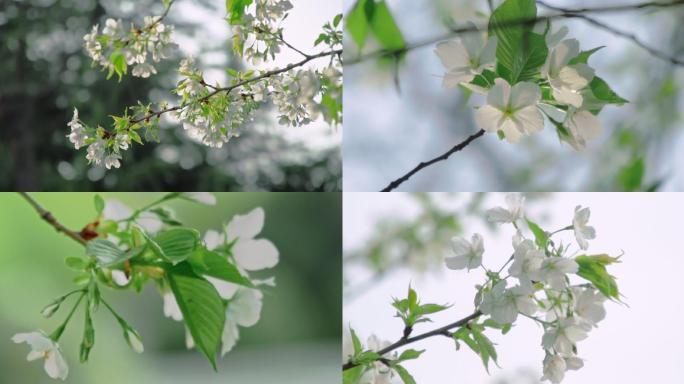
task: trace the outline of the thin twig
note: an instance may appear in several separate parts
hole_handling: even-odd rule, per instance
[[[420,163],[409,172],[397,179],[391,182],[388,186],[381,190],[381,192],[389,192],[395,189],[410,178],[414,174],[427,167],[440,161],[446,160],[454,153],[463,149],[476,139],[484,135],[485,131],[482,129],[470,136],[464,141],[454,146],[447,152],[428,161]]]
[[[382,349],[376,352],[381,356],[382,356],[396,349],[421,340],[435,336],[441,336],[448,335],[450,330],[454,328],[460,327],[477,318],[483,314],[479,310],[462,319],[447,325],[419,335],[407,338],[403,338],[385,348]],[[347,362],[342,367],[342,371],[356,367],[358,365],[351,362]]]
[[[435,43],[452,38],[457,35],[461,34],[485,31],[491,29],[497,29],[515,26],[533,24],[542,21],[548,21],[561,18],[580,18],[582,13],[612,13],[632,11],[648,8],[663,8],[684,5],[684,0],[676,0],[668,3],[656,2],[650,2],[627,5],[619,5],[602,7],[569,9],[557,14],[532,18],[526,18],[516,19],[494,25],[483,24],[450,29],[448,33],[411,44],[408,44],[403,48],[392,50],[378,50],[353,58],[349,58],[345,60],[345,65],[348,66],[361,63],[370,59],[385,57],[399,57],[405,53],[412,50],[435,44]],[[678,60],[661,53],[665,59],[679,65],[684,65],[677,63]],[[623,36],[628,38],[636,43],[631,37]],[[637,44],[643,47],[643,42]]]
[[[81,237],[78,233],[67,228],[63,225],[48,211],[44,208],[31,196],[25,192],[19,192],[20,195],[30,204],[43,220],[50,224],[54,228],[59,232],[63,233],[68,237],[78,242],[82,245],[86,245],[86,240]]]
[[[597,19],[581,14],[574,10],[559,7],[548,4],[543,1],[537,1],[537,3],[549,9],[568,14],[567,18],[573,17],[581,19],[591,24],[612,34],[631,41],[631,42],[655,56],[676,65],[684,66],[684,61],[668,54],[648,45],[637,37],[635,34],[629,33],[615,28]]]
[[[277,75],[302,66],[313,60],[324,57],[339,55],[342,53],[342,49],[326,51],[314,55],[310,55],[298,62],[290,64],[282,68],[266,72],[258,76],[249,79],[243,80],[233,85],[226,87],[213,87],[214,91],[196,101],[201,103],[205,101],[217,94],[223,92],[230,92],[235,89],[254,82]],[[161,116],[162,114],[182,109],[186,106],[179,105],[161,110],[130,121],[131,124],[138,123],[152,118]]]

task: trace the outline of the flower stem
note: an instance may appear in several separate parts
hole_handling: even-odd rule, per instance
[[[81,294],[62,324],[50,335],[50,338],[56,342],[57,342],[65,330],[66,326],[72,317],[75,311],[78,307],[83,298],[86,294],[85,290],[83,290],[82,294]]]

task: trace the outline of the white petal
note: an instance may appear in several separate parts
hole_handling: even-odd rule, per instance
[[[515,122],[509,118],[505,118],[500,126],[500,130],[504,132],[505,138],[509,143],[517,143],[524,133],[519,129],[523,126],[520,124]]]
[[[25,342],[29,344],[32,350],[37,351],[44,351],[48,350],[53,349],[55,344],[51,339],[41,332],[32,332],[28,333],[21,333],[15,334],[12,338],[13,343],[20,343]]]
[[[558,122],[564,122],[567,115],[566,111],[563,110],[549,104],[539,103],[537,106],[552,119]]]
[[[48,375],[49,376],[54,379],[58,378],[62,380],[65,380],[68,374],[68,366],[61,353],[58,349],[56,349],[51,351],[45,361],[44,368]]]
[[[191,349],[195,347],[195,345],[193,337],[188,328],[186,328],[185,331],[185,335],[186,335],[185,339],[186,343],[186,347],[187,349]]]
[[[568,88],[558,87],[553,87],[552,92],[554,99],[560,103],[567,104],[572,106],[578,108],[582,105],[583,99],[581,94]]]
[[[453,252],[458,256],[468,254],[471,248],[471,244],[464,238],[460,236],[456,236],[451,239],[451,244]]]
[[[511,91],[511,87],[509,83],[505,80],[500,78],[495,79],[495,84],[490,91],[487,96],[487,103],[492,106],[502,110],[506,109],[509,103]]]
[[[238,285],[222,280],[208,276],[204,276],[216,289],[221,297],[227,300],[233,298],[239,287]]]
[[[450,89],[456,88],[459,84],[464,83],[468,83],[472,81],[475,76],[468,67],[457,67],[452,69],[444,75],[443,80],[443,87]]]
[[[235,215],[227,226],[226,230],[229,242],[239,237],[240,239],[245,240],[254,238],[262,230],[264,223],[264,211],[260,206],[245,215]]]
[[[128,217],[132,214],[132,210],[128,207],[122,203],[117,200],[107,200],[105,206],[103,213],[103,217],[106,219],[116,221],[124,219]]]
[[[468,258],[465,254],[461,256],[457,256],[449,257],[445,258],[445,263],[447,267],[448,268],[454,270],[460,270],[465,268],[468,264]]]
[[[170,290],[162,294],[163,302],[163,310],[165,316],[171,318],[176,321],[183,321],[183,315],[173,294]]]
[[[503,223],[512,221],[512,217],[510,211],[507,210],[501,207],[496,207],[486,211],[487,220],[495,222],[499,222]]]
[[[568,65],[568,62],[579,54],[579,41],[575,39],[567,39],[558,44],[554,51],[552,59],[551,68],[557,71],[564,67]]]
[[[204,204],[209,205],[216,205],[217,200],[215,196],[211,193],[207,192],[189,192],[182,194],[187,198],[194,201]]]
[[[602,130],[601,122],[599,118],[588,111],[578,111],[572,118],[570,125],[582,138],[587,139],[593,139],[597,137],[601,134]]]
[[[44,357],[44,353],[45,352],[32,350],[29,353],[27,356],[27,361],[32,361],[43,358]]]
[[[435,52],[444,66],[449,70],[459,67],[469,67],[469,59],[467,50],[461,41],[455,40],[438,43]]]
[[[476,110],[475,115],[475,119],[478,126],[488,132],[496,132],[499,128],[499,123],[503,117],[503,113],[498,109],[490,105],[485,105]]]
[[[279,253],[275,246],[268,240],[264,239],[241,241],[238,241],[233,247],[233,253],[236,261],[239,266],[246,270],[252,271],[275,267],[279,260]]]
[[[239,338],[239,331],[237,325],[233,319],[228,319],[227,317],[224,327],[222,338],[222,348],[221,355],[223,356],[227,353],[231,351],[237,342]]]
[[[226,312],[226,317],[233,317],[237,324],[244,327],[250,327],[256,324],[259,320],[262,307],[262,295],[260,291],[252,289],[242,288],[238,292],[232,301],[228,303],[228,306]]]
[[[469,58],[478,58],[485,44],[484,37],[483,33],[477,32],[463,34],[461,39],[466,50],[468,54]],[[472,22],[468,22],[467,25],[473,29],[477,30],[477,26]]]
[[[111,273],[112,280],[118,285],[120,286],[124,286],[128,284],[130,280],[130,278],[126,276],[125,272],[124,272],[120,270],[112,270]]]
[[[541,91],[538,85],[528,82],[521,82],[512,87],[510,99],[510,104],[513,109],[516,110],[529,106],[535,105],[539,101],[541,97]]]
[[[543,130],[544,126],[544,121],[543,116],[539,110],[534,106],[529,106],[518,110],[515,114],[516,121],[521,125],[517,128],[520,130],[524,129],[524,132],[528,133],[528,134],[537,132]]]
[[[587,64],[576,64],[578,65],[567,66],[561,69],[557,77],[565,84],[565,86],[573,90],[579,90],[587,86],[593,77],[595,72]]]
[[[204,242],[207,249],[212,250],[216,248],[224,242],[224,236],[217,231],[213,230],[208,230],[205,234],[204,238]]]

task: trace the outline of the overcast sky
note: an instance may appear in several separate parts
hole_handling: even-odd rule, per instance
[[[606,305],[608,316],[590,334],[588,339],[579,343],[579,355],[585,359],[585,368],[567,373],[564,384],[604,382],[611,383],[681,383],[682,346],[684,342],[684,332],[678,324],[684,312],[682,308],[681,279],[684,263],[681,251],[681,218],[684,195],[671,193],[646,194],[590,193],[554,194],[550,199],[536,203],[531,218],[540,211],[548,212],[550,219],[544,228],[555,229],[569,224],[575,205],[591,206],[590,224],[596,228],[598,238],[590,242],[589,253],[624,254],[622,264],[611,266],[609,271],[615,275],[628,307],[612,303]],[[530,320],[521,319],[507,336],[489,332],[497,347],[501,369],[492,366],[491,377],[487,375],[478,357],[466,348],[456,352],[453,343],[442,338],[430,339],[414,344],[415,348],[428,350],[419,360],[405,364],[419,383],[497,383],[499,379],[518,377],[517,383],[530,383],[520,377],[540,378],[543,355],[541,343],[542,330]],[[393,341],[400,337],[402,326],[390,306],[390,297],[404,294],[410,281],[424,302],[453,303],[454,307],[434,318],[434,325],[420,325],[416,332],[426,331],[435,326],[447,324],[472,312],[473,285],[482,281],[482,273],[445,270],[442,274],[419,279],[409,271],[397,272],[344,307],[344,324],[350,324],[364,339],[372,333]],[[344,193],[344,241],[346,249],[355,248],[374,232],[374,221],[389,214],[409,217],[417,211],[405,194],[380,194]],[[511,252],[511,230],[505,228],[494,237],[477,223],[466,227],[467,236],[473,231],[483,232],[485,245],[484,264],[489,268],[499,267]],[[504,194],[495,194],[489,199],[497,205],[503,205]]]

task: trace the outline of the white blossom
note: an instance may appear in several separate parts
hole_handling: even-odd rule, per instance
[[[468,83],[472,81],[476,75],[481,74],[484,69],[493,69],[496,56],[496,37],[493,36],[486,40],[483,33],[476,32],[464,34],[462,38],[450,41],[442,42],[437,45],[435,52],[448,72],[444,75],[443,84],[445,88],[454,88],[463,83]]]
[[[574,315],[580,319],[584,323],[591,326],[596,326],[597,323],[604,319],[606,315],[606,311],[604,307],[604,303],[607,299],[605,296],[596,290],[589,288],[581,289],[576,287],[572,289],[574,297]]]
[[[581,249],[586,250],[589,245],[587,240],[594,239],[596,235],[595,230],[592,226],[587,225],[590,215],[590,211],[589,207],[583,208],[580,206],[576,206],[573,221],[573,228],[576,239]]]
[[[89,137],[85,128],[79,120],[78,111],[75,107],[72,119],[67,125],[71,128],[71,132],[67,136],[72,144],[73,143],[76,149],[80,149],[81,147],[85,146],[85,142]]]
[[[105,27],[103,29],[102,33],[109,36],[114,37],[118,36],[123,34],[123,30],[121,22],[121,20],[115,20],[111,18],[108,18],[105,23]]]
[[[466,268],[469,270],[479,267],[482,263],[482,256],[484,252],[483,240],[480,234],[474,234],[470,242],[464,238],[459,236],[451,239],[452,248],[455,256],[445,258],[446,266],[450,269],[458,270]]]
[[[66,380],[68,373],[68,366],[62,354],[59,344],[47,336],[41,331],[15,334],[12,338],[13,343],[27,343],[32,348],[27,357],[27,361],[33,361],[39,359],[44,359],[44,368],[49,377],[56,379]]]
[[[120,163],[121,156],[117,153],[110,153],[105,157],[104,162],[106,169],[117,168],[119,168],[121,164]]]
[[[144,346],[140,337],[137,332],[127,327],[124,334],[125,339],[131,348],[137,353],[144,353]]]
[[[563,122],[563,126],[567,129],[569,136],[561,135],[561,139],[571,145],[577,151],[583,150],[586,146],[586,140],[597,138],[602,133],[602,125],[600,119],[588,110],[570,107]]]
[[[489,292],[485,293],[480,309],[482,313],[490,315],[493,320],[501,324],[508,324],[513,323],[517,318],[519,312],[529,316],[533,315],[537,311],[537,307],[532,297],[531,288],[524,285],[515,286],[510,289],[506,289],[506,281],[502,280],[495,285]]]
[[[554,384],[561,383],[567,370],[577,370],[583,367],[583,360],[575,356],[569,356],[565,357],[560,355],[550,355],[548,353],[544,360],[543,375],[541,379],[542,381],[547,380]]]
[[[557,352],[562,354],[569,355],[573,353],[573,346],[579,341],[586,339],[588,335],[586,329],[580,325],[576,319],[572,318],[562,318],[564,319],[559,319],[557,325],[554,327],[547,329],[542,339],[542,345],[545,349],[549,350],[553,349]]]
[[[510,193],[506,195],[505,201],[508,208],[497,207],[487,210],[486,214],[487,220],[500,223],[515,223],[524,217],[524,203],[525,197],[521,194]]]
[[[152,74],[156,74],[157,72],[154,66],[148,63],[143,63],[135,65],[132,71],[132,75],[136,77],[147,78]]]
[[[479,127],[488,132],[503,132],[507,141],[514,144],[524,135],[528,135],[542,130],[544,126],[543,116],[536,106],[541,98],[541,92],[539,86],[530,82],[519,82],[512,87],[506,80],[497,77],[495,84],[487,94],[487,104],[476,110],[475,119]]]
[[[555,290],[563,290],[567,285],[566,275],[570,273],[577,273],[579,266],[573,259],[558,257],[550,257],[545,258],[540,269],[540,278]]]
[[[569,65],[570,60],[579,54],[579,42],[575,39],[568,39],[559,43],[550,53],[546,62],[541,70],[542,75],[547,78],[552,89],[553,96],[556,101],[579,108],[582,104],[582,96],[579,91],[587,86],[594,76],[594,70],[586,64],[581,63]]]
[[[87,152],[86,159],[91,163],[98,165],[100,165],[104,162],[106,153],[106,143],[103,139],[98,136],[88,147]]]
[[[508,271],[510,275],[516,277],[522,281],[528,282],[533,281],[540,280],[540,270],[544,260],[545,254],[543,250],[538,249],[532,240],[526,239],[514,245],[513,263],[510,266]]]

